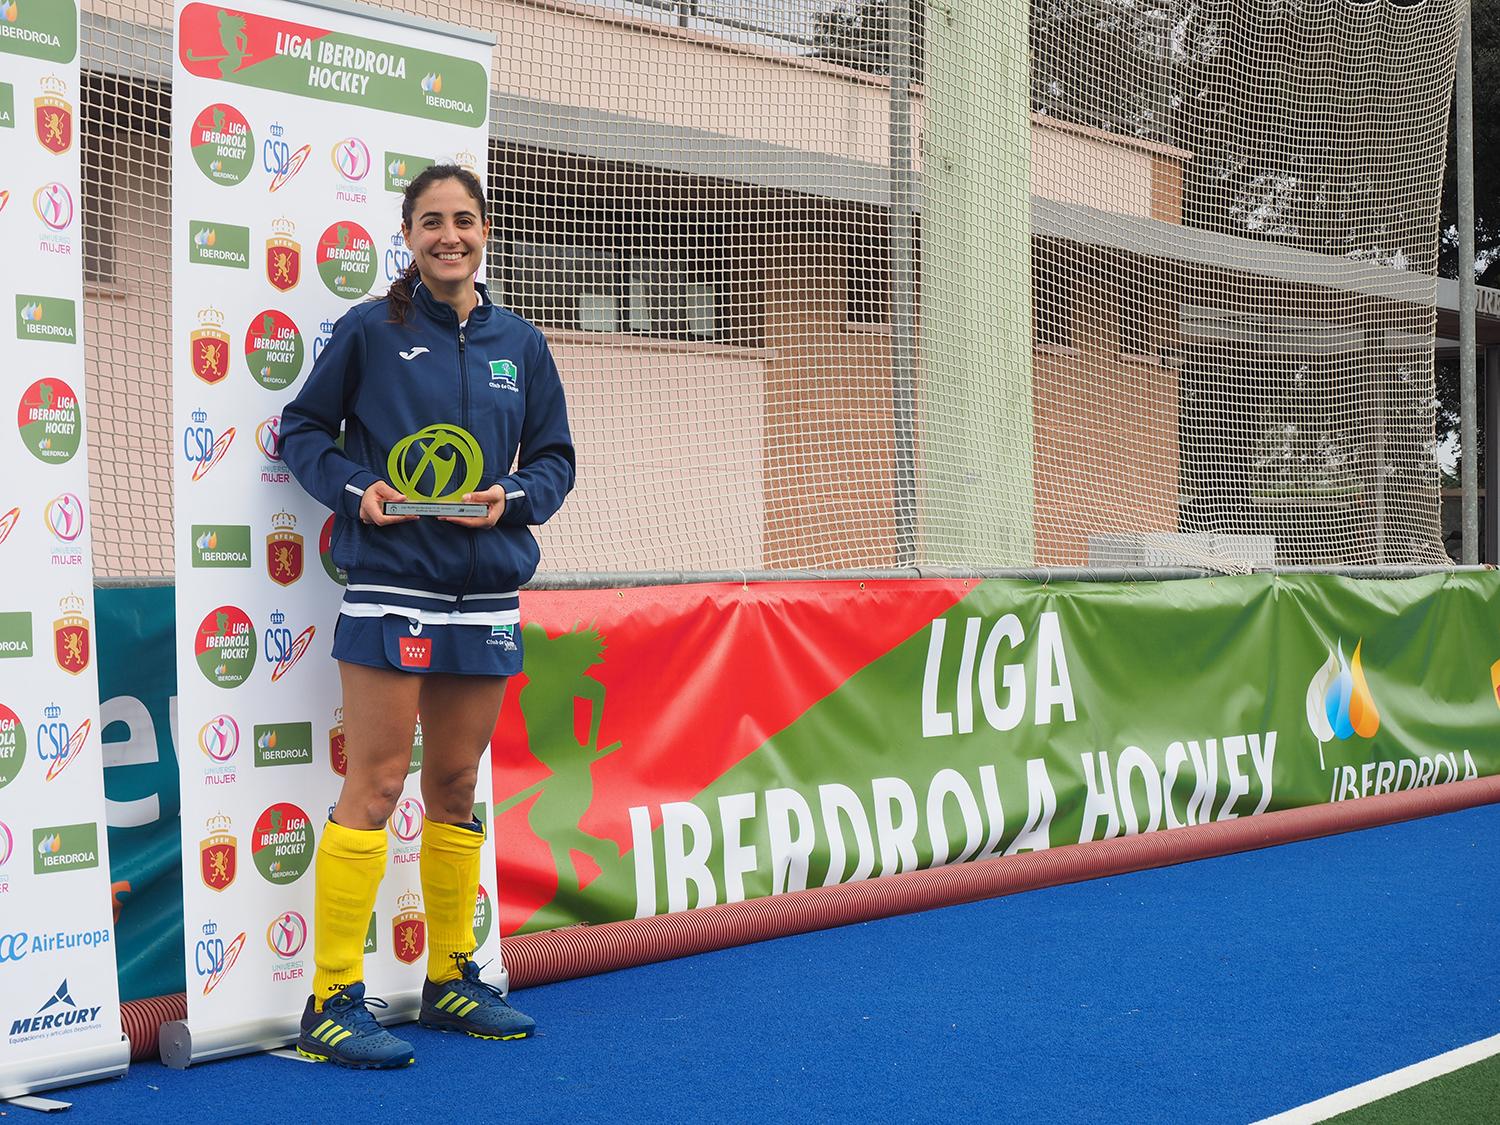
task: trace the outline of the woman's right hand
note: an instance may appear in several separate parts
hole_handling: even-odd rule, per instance
[[[366,488],[361,498],[359,515],[361,522],[378,526],[390,525],[420,518],[414,515],[386,515],[383,509],[384,503],[390,501],[406,501],[408,498],[385,481],[377,480]]]

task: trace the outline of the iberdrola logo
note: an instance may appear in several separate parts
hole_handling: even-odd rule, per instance
[[[1322,745],[1335,739],[1342,741],[1356,735],[1364,739],[1372,738],[1379,730],[1380,716],[1362,669],[1362,638],[1355,646],[1352,661],[1346,660],[1340,641],[1336,649],[1330,649],[1328,659],[1314,675],[1308,687],[1306,700],[1307,718],[1312,732],[1319,742],[1320,767],[1322,763]]]

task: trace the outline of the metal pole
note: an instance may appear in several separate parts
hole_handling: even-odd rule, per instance
[[[916,560],[915,385],[916,363],[914,205],[910,87],[912,77],[911,0],[891,0],[889,11],[890,60],[890,188],[892,359],[892,391],[893,397],[895,566],[912,566]]]
[[[1458,260],[1461,418],[1462,562],[1467,566],[1479,562],[1478,521],[1478,460],[1476,414],[1476,310],[1473,155],[1472,45],[1470,4],[1466,4],[1460,27],[1455,90],[1456,106],[1456,157],[1459,247]]]

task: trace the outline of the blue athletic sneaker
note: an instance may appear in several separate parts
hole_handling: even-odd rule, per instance
[[[368,1005],[389,1007],[382,999],[366,998],[364,982],[355,982],[325,1001],[321,1012],[315,1010],[313,997],[309,997],[301,1022],[301,1032],[296,1044],[298,1054],[309,1059],[357,1069],[382,1069],[403,1067],[414,1062],[413,1047],[383,1028],[368,1009]]]
[[[511,1040],[529,1037],[535,1031],[535,1021],[510,1006],[499,989],[480,980],[480,967],[463,954],[453,954],[463,975],[460,980],[438,983],[424,980],[419,1025],[439,1031],[460,1031],[478,1039]]]

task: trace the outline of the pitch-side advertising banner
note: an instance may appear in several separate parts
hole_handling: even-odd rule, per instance
[[[128,1065],[128,1047],[121,1039],[112,927],[96,672],[85,418],[82,288],[84,245],[78,128],[80,88],[78,9],[73,0],[17,0],[0,6],[0,260],[5,263],[0,291],[0,366],[10,418],[0,442],[0,645],[0,1099],[120,1072]]]
[[[1500,772],[1500,577],[1464,573],[1394,581],[1258,576],[1161,583],[894,582],[784,583],[522,594],[527,672],[511,682],[494,741],[495,825],[501,851],[503,933],[624,919],[940,865],[1441,784]]]
[[[173,341],[178,653],[183,873],[189,1040],[173,1039],[173,1061],[183,1062],[290,1039],[312,980],[313,854],[345,766],[337,673],[329,652],[343,581],[328,558],[331,515],[302,491],[278,456],[280,415],[346,309],[385,288],[409,259],[399,232],[401,190],[423,167],[453,161],[485,175],[490,41],[393,14],[356,15],[350,6],[265,0],[229,5],[177,0],[173,90]],[[419,735],[407,791],[390,822],[391,862],[368,933],[366,971],[372,995],[416,996],[425,966],[425,924],[417,861],[423,811],[417,781]],[[488,924],[495,887],[487,878],[477,909],[488,940],[478,960],[498,959],[498,930]]]

